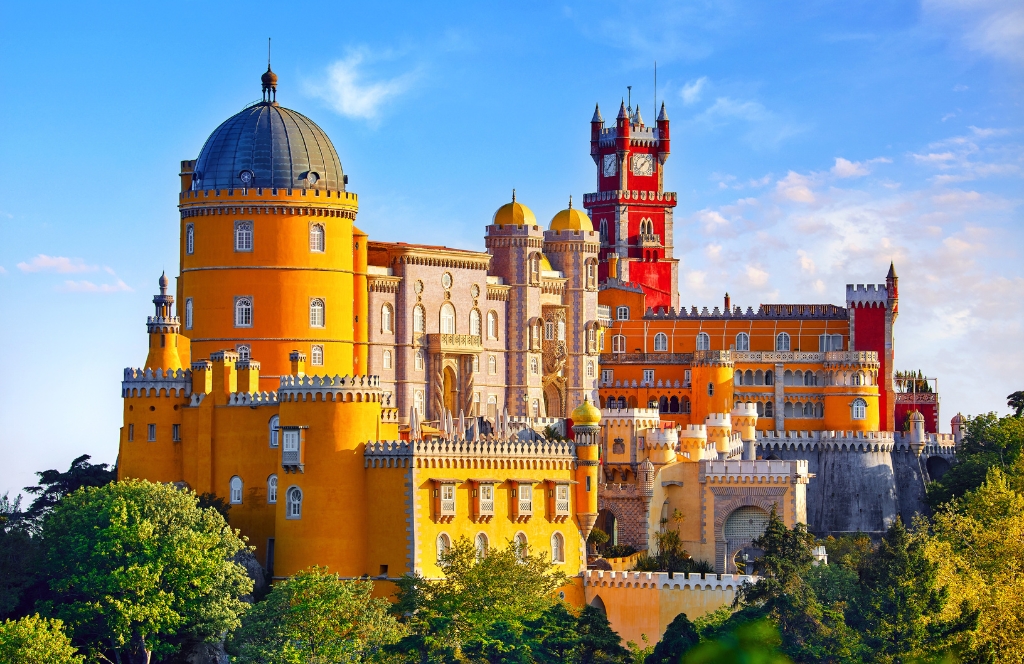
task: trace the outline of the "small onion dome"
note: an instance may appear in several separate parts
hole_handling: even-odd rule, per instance
[[[517,202],[516,199],[515,190],[513,190],[512,201],[500,207],[495,213],[492,220],[492,225],[503,226],[507,225],[518,226],[522,225],[531,226],[536,225],[536,218],[533,212],[527,207]]]
[[[573,421],[574,425],[587,426],[598,426],[602,416],[601,411],[590,402],[588,398],[585,398],[584,402],[572,411],[570,416]]]
[[[169,281],[166,275],[163,271],[160,278],[159,277],[158,283],[161,293],[166,293],[169,285]]]
[[[261,79],[262,84],[264,89],[271,88],[276,88],[278,80],[278,76],[271,70],[268,64],[268,70],[262,74]]]
[[[572,207],[572,201],[570,196],[568,208],[557,213],[552,219],[550,223],[549,230],[556,231],[593,231],[593,225],[591,220],[587,214],[579,210]]]
[[[955,425],[959,425],[964,423],[968,420],[962,414],[958,412],[951,420],[951,424]]]
[[[915,410],[909,414],[909,421],[919,422],[917,421],[924,422],[924,416],[920,412]]]

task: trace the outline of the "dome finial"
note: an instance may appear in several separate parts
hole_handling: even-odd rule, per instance
[[[276,103],[276,90],[278,79],[277,75],[271,70],[271,39],[268,37],[268,69],[261,77],[263,96],[263,102]]]
[[[569,198],[568,208],[571,209],[572,209],[572,196],[570,193]]]
[[[161,295],[166,295],[169,284],[169,281],[164,270],[161,275],[158,281],[159,286]]]
[[[512,193],[512,202],[516,202],[516,192],[515,188],[513,188]]]

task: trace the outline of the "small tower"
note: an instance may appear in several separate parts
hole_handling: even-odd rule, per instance
[[[180,321],[178,317],[171,314],[175,298],[167,293],[169,282],[164,272],[158,281],[160,293],[152,298],[155,306],[155,315],[147,318],[147,329],[149,336],[149,350],[145,366],[148,369],[159,369],[176,371],[182,368],[178,347],[178,343],[180,328]]]
[[[898,277],[895,271],[893,262],[891,261],[889,270],[886,279],[886,287],[888,299],[888,307],[892,312],[892,317],[894,321],[898,312]]]
[[[951,423],[952,433],[956,447],[959,448],[962,441],[963,433],[963,428],[966,423],[966,419],[962,414],[958,413],[952,418]]]
[[[588,398],[571,413],[575,438],[577,462],[576,477],[576,510],[580,531],[586,541],[598,517],[598,474],[600,462],[598,456],[598,436],[600,429],[601,411],[592,404]]]

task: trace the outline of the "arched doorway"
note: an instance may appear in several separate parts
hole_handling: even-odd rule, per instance
[[[938,456],[932,456],[927,459],[926,466],[929,477],[930,480],[935,481],[941,478],[944,474],[950,470],[950,464],[945,458]]]
[[[552,383],[547,386],[543,394],[544,399],[545,417],[566,417],[562,407],[562,401],[560,392],[557,386]]]
[[[443,369],[443,391],[445,408],[456,417],[458,416],[458,395],[457,376],[455,370],[450,366]]]
[[[757,555],[751,547],[751,543],[763,534],[768,523],[769,515],[762,507],[748,505],[739,507],[728,516],[723,526],[723,535],[726,546],[726,573],[734,573],[738,570],[736,563],[742,560],[748,565],[753,563]]]
[[[614,513],[606,508],[599,511],[598,516],[594,527],[598,528],[607,534],[609,538],[606,546],[615,546],[619,544],[618,522]]]

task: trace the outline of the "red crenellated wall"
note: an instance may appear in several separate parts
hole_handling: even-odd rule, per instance
[[[885,330],[886,310],[883,305],[875,304],[871,306],[856,305],[853,322],[854,332],[854,350],[861,351],[877,351],[880,365],[879,372],[879,404],[880,424],[881,428],[886,429],[887,415],[893,405],[888,403],[888,395],[885,389],[885,377],[891,369],[886,363]],[[895,427],[899,428],[899,422],[897,418]]]

